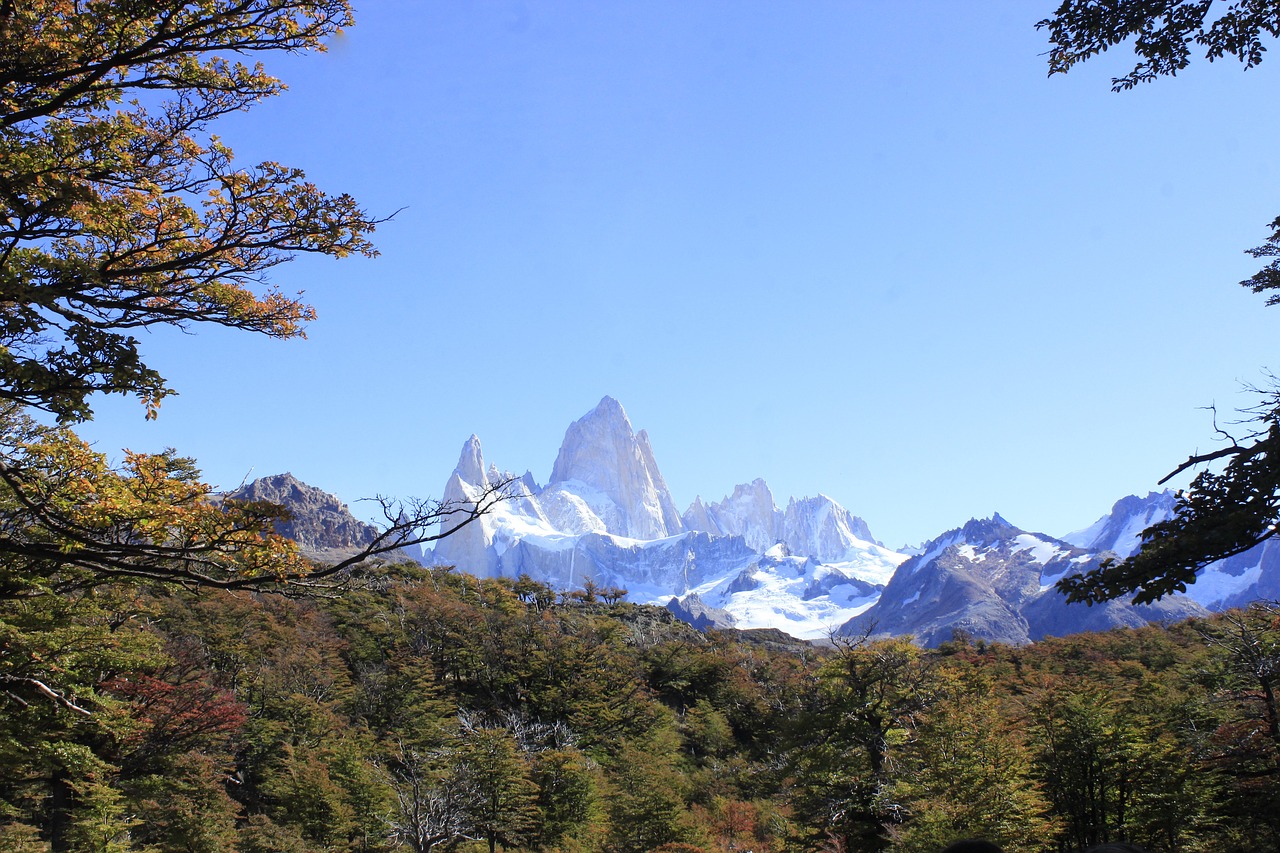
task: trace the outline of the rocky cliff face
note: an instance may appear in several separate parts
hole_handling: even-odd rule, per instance
[[[277,524],[277,532],[297,542],[305,554],[316,559],[325,559],[344,552],[354,552],[369,544],[377,533],[372,526],[356,519],[337,497],[300,481],[289,473],[257,479],[225,496],[232,499],[248,501],[264,501],[284,506],[291,514],[291,519]]]
[[[643,540],[662,538],[680,533],[684,527],[656,463],[647,433],[635,433],[621,405],[606,395],[593,411],[569,426],[553,468],[549,487],[567,491],[582,499],[600,520],[608,533]]]
[[[763,554],[778,543],[784,544],[789,554],[831,562],[843,561],[866,544],[877,544],[866,523],[826,495],[789,500],[785,511],[779,509],[769,488],[762,478],[736,486],[732,494],[716,504],[704,505],[699,496],[682,517],[688,529],[705,531],[713,534],[742,536],[748,545]]]
[[[784,514],[782,539],[793,554],[799,554],[830,562],[846,560],[851,551],[858,549],[865,543],[876,543],[866,523],[832,499],[824,495],[811,498],[791,499]]]
[[[1101,607],[1069,604],[1052,586],[1061,577],[1095,568],[1102,555],[1053,538],[1021,530],[996,514],[989,519],[975,520],[922,546],[922,552],[901,565],[874,605],[841,627],[841,634],[913,635],[923,644],[933,646],[950,639],[956,631],[992,641],[1021,644],[1047,636],[1141,624],[1153,619],[1174,620],[1205,613],[1204,609],[1184,596],[1170,596],[1154,605],[1139,607],[1120,601]]]
[[[496,568],[496,557],[491,547],[495,537],[496,520],[493,514],[488,514],[436,542],[432,558],[435,563],[457,565],[478,576],[493,576]],[[491,485],[485,465],[480,442],[477,436],[473,435],[463,444],[458,464],[446,484],[442,496],[443,502],[458,504],[474,503]],[[449,528],[445,522],[439,532],[446,533]]]
[[[718,535],[731,535],[742,536],[747,545],[762,554],[782,539],[783,514],[776,506],[771,491],[763,479],[756,479],[750,483],[735,486],[733,493],[717,503],[704,505],[699,496],[683,516],[685,527]]]

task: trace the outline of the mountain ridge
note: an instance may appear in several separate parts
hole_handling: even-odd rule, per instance
[[[510,495],[485,516],[420,555],[420,561],[453,566],[480,577],[530,577],[565,592],[581,587],[588,577],[597,584],[628,589],[630,600],[661,605],[704,627],[733,624],[742,629],[775,629],[805,639],[865,631],[915,635],[920,643],[937,644],[957,630],[984,639],[1019,643],[1054,634],[1186,617],[1280,589],[1280,548],[1234,558],[1205,572],[1203,587],[1143,609],[1122,601],[1092,608],[1067,604],[1052,585],[1070,572],[1088,571],[1108,555],[1133,546],[1142,527],[1172,511],[1170,492],[1122,498],[1095,524],[1060,539],[1022,530],[998,513],[968,521],[903,554],[876,542],[866,522],[826,495],[789,499],[781,509],[762,477],[741,483],[719,502],[696,497],[684,514],[677,514],[645,430],[636,431],[620,402],[606,395],[594,409],[568,425],[547,485],[541,487],[528,471],[518,478],[485,460],[480,438],[473,434],[464,443],[441,496],[444,501],[473,502],[496,484],[505,483]]]

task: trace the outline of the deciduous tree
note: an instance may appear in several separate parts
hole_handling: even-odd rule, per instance
[[[1175,517],[1147,529],[1140,552],[1124,561],[1108,560],[1095,570],[1061,580],[1057,587],[1073,601],[1096,603],[1136,593],[1134,600],[1141,604],[1187,588],[1206,564],[1244,552],[1273,536],[1280,521],[1280,387],[1262,392],[1259,404],[1248,412],[1259,426],[1240,438],[1219,430],[1228,446],[1206,454],[1193,454],[1161,483],[1194,467],[1229,459],[1223,471],[1201,470],[1188,491],[1181,492]],[[1280,3],[1275,0],[1160,0],[1063,0],[1052,16],[1036,24],[1050,35],[1049,74],[1065,73],[1085,61],[1122,44],[1131,48],[1138,61],[1129,73],[1112,79],[1113,90],[1120,91],[1184,70],[1200,50],[1209,62],[1231,56],[1250,69],[1263,61],[1267,41],[1280,35]],[[1256,258],[1273,258],[1267,266],[1241,284],[1259,293],[1280,289],[1280,220],[1270,222],[1271,233],[1264,244],[1247,251]],[[1266,304],[1280,304],[1280,296],[1272,292]]]

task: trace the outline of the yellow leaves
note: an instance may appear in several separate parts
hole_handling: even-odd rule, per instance
[[[250,578],[303,577],[310,568],[295,544],[274,532],[274,523],[283,517],[283,510],[270,504],[236,502],[212,498],[191,462],[170,451],[154,454],[127,451],[119,469],[67,429],[29,428],[31,435],[13,443],[0,461],[8,486],[0,489],[0,508],[6,508],[5,529],[26,525],[25,536],[48,542],[73,563],[87,554],[105,555],[108,569],[133,566],[141,576],[181,581],[185,578],[221,583]],[[12,508],[26,503],[39,511],[13,513]]]

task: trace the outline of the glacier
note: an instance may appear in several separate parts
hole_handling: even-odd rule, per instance
[[[503,487],[508,497],[478,521],[439,541],[427,560],[484,577],[530,577],[564,593],[582,587],[589,577],[597,586],[624,588],[630,601],[663,605],[703,627],[774,628],[802,639],[816,640],[865,630],[915,635],[918,641],[936,645],[957,629],[985,639],[1027,643],[1045,635],[1163,620],[1247,602],[1252,597],[1280,594],[1280,547],[1265,546],[1207,569],[1189,593],[1146,608],[1115,601],[1099,607],[1068,606],[1052,585],[1063,576],[1095,567],[1107,554],[1128,555],[1139,547],[1141,530],[1172,513],[1177,499],[1169,492],[1123,499],[1093,525],[1059,539],[1018,529],[999,515],[971,521],[913,549],[893,550],[876,541],[865,521],[826,495],[788,499],[782,509],[763,478],[742,483],[720,501],[696,500],[678,514],[645,431],[635,431],[621,403],[609,396],[568,427],[545,487],[527,471],[519,477],[486,462],[478,436],[467,439],[443,491],[443,501],[474,502],[488,490]]]

